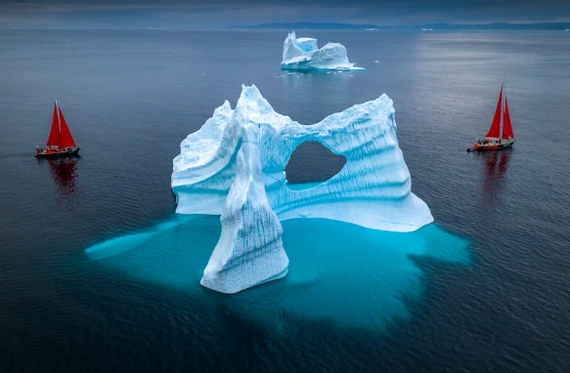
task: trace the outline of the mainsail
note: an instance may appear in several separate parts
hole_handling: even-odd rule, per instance
[[[57,100],[54,104],[54,111],[51,129],[50,134],[48,140],[46,144],[48,146],[59,146],[60,140],[60,131],[59,120],[58,111]]]
[[[492,124],[486,137],[491,138],[499,138],[500,136],[501,109],[502,101],[503,87],[501,87],[499,98]]]
[[[51,130],[50,135],[47,142],[46,146],[55,146],[59,148],[76,147],[76,145],[67,125],[64,117],[60,107],[58,105],[56,100],[54,106],[54,111]]]

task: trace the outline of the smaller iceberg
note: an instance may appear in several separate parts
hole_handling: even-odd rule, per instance
[[[312,70],[364,70],[363,68],[354,66],[355,64],[349,62],[346,49],[341,43],[328,43],[323,47],[319,49],[317,45],[317,39],[311,38],[296,38],[295,32],[291,32],[284,41],[283,50],[283,57],[281,67],[284,70],[299,70],[303,71]]]

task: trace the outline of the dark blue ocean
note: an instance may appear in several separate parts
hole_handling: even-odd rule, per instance
[[[280,70],[281,50],[286,31],[243,32],[139,31],[54,31],[2,30],[0,42],[0,372],[563,372],[570,364],[570,32],[407,33],[351,31],[298,31],[298,35],[345,44],[351,61],[368,70],[339,73],[287,73]],[[304,124],[314,124],[330,114],[388,93],[394,101],[399,141],[412,176],[412,191],[429,205],[436,222],[413,233],[379,232],[340,222],[314,219],[284,221],[284,245],[290,259],[289,274],[282,279],[230,296],[200,287],[199,280],[221,231],[219,216],[175,216],[175,199],[170,188],[172,158],[179,154],[179,144],[188,134],[197,130],[227,98],[234,106],[243,84],[255,84],[276,111]],[[481,154],[465,153],[465,149],[489,130],[501,83],[505,81],[516,144],[512,150]],[[286,173],[291,184],[323,181],[339,170],[338,159],[321,147],[306,145],[295,151]],[[33,157],[35,144],[44,145],[50,130],[53,99],[57,98],[81,152],[81,159],[39,160]]]

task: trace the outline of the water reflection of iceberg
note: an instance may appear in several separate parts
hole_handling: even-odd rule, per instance
[[[383,330],[395,319],[405,320],[410,317],[409,304],[421,300],[424,288],[423,273],[413,261],[412,257],[425,257],[453,265],[467,265],[470,261],[467,240],[450,234],[433,223],[411,233],[382,232],[336,221],[320,219],[300,219],[283,222],[284,242],[290,259],[289,274],[282,280],[269,283],[229,297],[220,297],[217,293],[206,290],[199,285],[202,272],[219,237],[220,231],[219,217],[213,216],[176,216],[141,232],[108,240],[86,250],[87,255],[109,269],[122,273],[138,281],[174,289],[181,289],[194,301],[201,302],[213,312],[219,309],[231,308],[237,315],[274,328],[276,314],[285,314],[327,322],[344,327]]]

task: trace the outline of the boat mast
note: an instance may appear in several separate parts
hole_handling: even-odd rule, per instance
[[[503,133],[504,121],[504,105],[506,94],[506,92],[504,86],[504,81],[501,88],[501,89],[503,92],[503,94],[501,100],[501,104],[500,123],[500,128],[498,141],[500,142],[502,138]]]
[[[59,135],[59,141],[61,141],[61,123],[59,106],[58,105],[57,100],[55,100],[55,104],[57,108],[58,127]],[[60,147],[58,143],[58,148]]]

